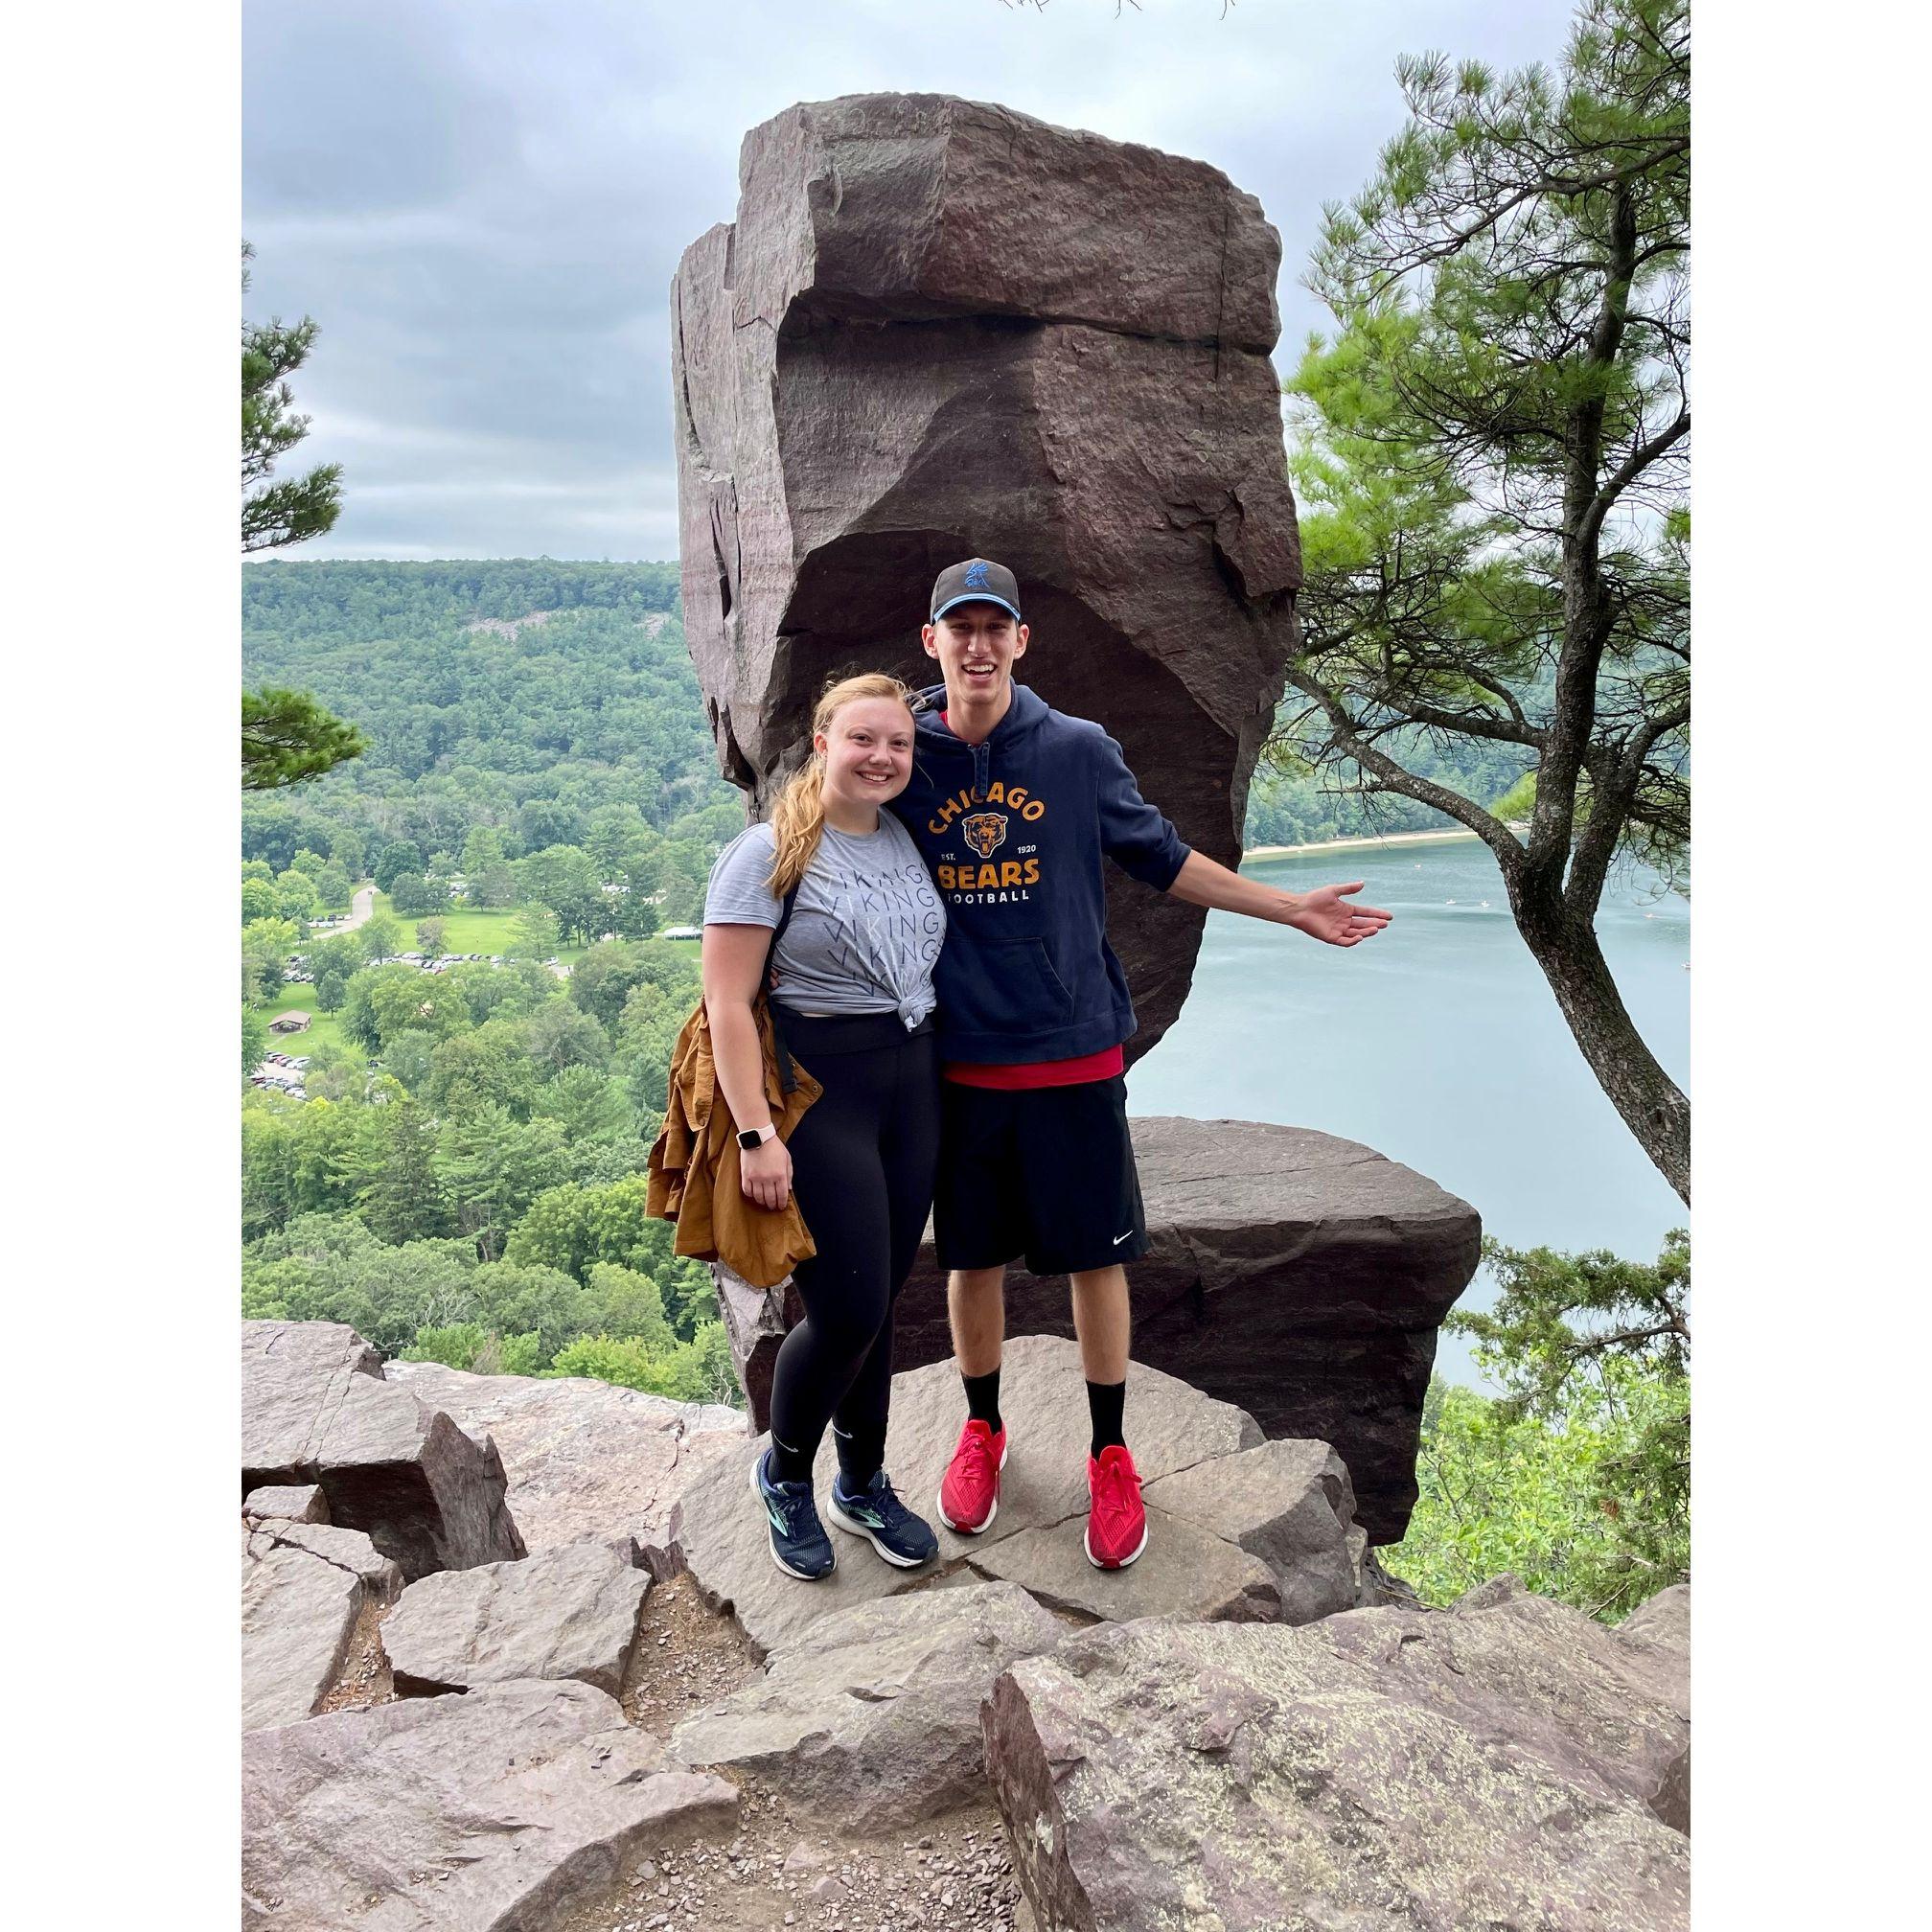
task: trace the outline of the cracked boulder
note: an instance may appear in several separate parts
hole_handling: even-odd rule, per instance
[[[519,1679],[578,1680],[616,1695],[636,1641],[638,1618],[652,1578],[609,1543],[583,1543],[534,1554],[521,1560],[433,1575],[409,1585],[382,1625],[382,1639],[399,1694],[433,1694]]]
[[[242,1552],[242,1720],[243,1732],[305,1720],[320,1710],[338,1681],[364,1607],[393,1603],[402,1588],[401,1571],[361,1532],[286,1519],[243,1526]]]
[[[1349,1543],[1353,1525],[1353,1496],[1348,1470],[1326,1442],[1281,1439],[1166,1476],[1142,1487],[1145,1506],[1181,1518],[1234,1545],[1265,1565],[1279,1593],[1279,1621],[1299,1625],[1356,1605],[1360,1584]]]
[[[1163,1927],[1348,1926],[1356,1932],[1408,1932],[1415,1926],[1534,1925],[1546,1932],[1677,1932],[1688,1923],[1689,1840],[1651,1803],[1689,1745],[1689,1725],[1632,1645],[1584,1616],[1499,1580],[1440,1616],[1388,1609],[1352,1611],[1302,1627],[1162,1622],[1097,1625],[1000,1677],[983,1712],[988,1772],[1030,1905],[1042,1923],[1132,1932]]]
[[[507,1474],[509,1508],[530,1552],[603,1538],[633,1537],[655,1568],[660,1565],[667,1517],[685,1484],[720,1454],[741,1451],[748,1438],[745,1413],[723,1405],[682,1402],[589,1379],[475,1375],[431,1363],[387,1364],[386,1375],[453,1419],[481,1445],[494,1443]]]
[[[1356,1518],[1376,1546],[1401,1541],[1417,1494],[1414,1472],[1423,1406],[1441,1320],[1472,1278],[1480,1258],[1481,1218],[1470,1205],[1368,1147],[1312,1130],[1248,1121],[1146,1116],[1130,1121],[1152,1251],[1130,1268],[1135,1357],[1253,1414],[1267,1436],[1331,1443],[1351,1476]],[[950,1360],[945,1281],[929,1239],[895,1307],[895,1368]],[[1007,1272],[1006,1333],[1072,1335],[1070,1288],[1064,1276],[1036,1277],[1016,1266]]]
[[[1057,1338],[1030,1335],[1007,1343],[1000,1403],[1010,1443],[998,1513],[981,1536],[958,1536],[936,1519],[936,1493],[966,1414],[958,1378],[950,1361],[894,1377],[886,1464],[902,1498],[932,1525],[941,1548],[936,1564],[908,1573],[884,1563],[865,1541],[832,1528],[838,1566],[828,1576],[808,1585],[778,1571],[770,1554],[765,1518],[749,1492],[749,1465],[766,1441],[748,1442],[708,1468],[687,1488],[673,1516],[673,1553],[712,1605],[726,1605],[760,1654],[784,1648],[832,1611],[929,1585],[934,1576],[1006,1579],[1076,1615],[1141,1615],[1155,1602],[1164,1615],[1272,1615],[1276,1587],[1264,1563],[1209,1532],[1178,1523],[1155,1533],[1139,1561],[1124,1571],[1100,1573],[1088,1565],[1081,1548],[1087,1514],[1088,1412],[1077,1347]],[[1128,1367],[1126,1435],[1144,1483],[1255,1445],[1262,1439],[1252,1416],[1136,1361]],[[837,1465],[829,1431],[814,1474],[821,1505]]]
[[[580,1903],[601,1898],[641,1848],[683,1835],[728,1835],[738,1820],[738,1793],[723,1779],[666,1765],[662,1744],[628,1723],[615,1700],[586,1683],[518,1682],[481,1687],[462,1696],[412,1699],[248,1735],[242,1748],[243,1924],[253,1932],[366,1932],[376,1926],[433,1932],[518,1932],[558,1922]]]
[[[712,228],[684,252],[671,292],[684,623],[724,773],[763,804],[804,754],[810,709],[829,673],[867,667],[931,681],[917,635],[936,572],[977,553],[1015,570],[1032,637],[1024,679],[1049,702],[1102,723],[1185,841],[1225,863],[1236,863],[1250,775],[1281,686],[1301,568],[1274,367],[1279,240],[1255,199],[1205,163],[1045,124],[1002,107],[937,95],[873,94],[792,106],[744,138],[736,222]],[[1203,911],[1110,878],[1108,935],[1127,970],[1140,1024],[1129,1057],[1151,1048],[1178,1013],[1191,978]]]
[[[344,1324],[255,1321],[242,1323],[242,1490],[313,1483],[322,1488],[332,1524],[362,1531],[413,1580],[432,1572],[520,1557],[525,1549],[505,1503],[505,1476],[494,1443],[473,1440],[448,1417],[383,1375],[372,1347]]]
[[[678,1725],[669,1743],[673,1759],[694,1766],[716,1766],[771,1781],[783,1789],[788,1806],[862,1833],[898,1829],[984,1797],[984,1769],[978,1708],[996,1677],[1019,1659],[1052,1649],[1068,1628],[1021,1588],[1007,1582],[979,1584],[884,1598],[822,1617],[770,1659],[764,1673],[711,1709]]]

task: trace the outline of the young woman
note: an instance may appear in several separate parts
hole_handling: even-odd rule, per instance
[[[910,778],[915,730],[907,690],[892,678],[869,674],[832,684],[816,707],[812,757],[778,795],[769,822],[751,826],[722,853],[711,874],[704,915],[703,987],[719,1084],[740,1132],[764,1136],[742,1159],[743,1190],[763,1208],[782,1208],[793,1188],[817,1251],[794,1275],[806,1318],[788,1334],[774,1368],[770,1446],[752,1467],[752,1486],[767,1518],[772,1558],[785,1573],[810,1581],[830,1572],[836,1557],[814,1503],[811,1468],[828,1420],[834,1425],[839,1466],[827,1507],[834,1525],[868,1538],[886,1562],[911,1568],[937,1553],[931,1526],[901,1505],[883,1467],[891,1371],[893,1303],[915,1259],[933,1197],[940,1123],[932,974],[945,935],[945,912],[909,834],[884,806]],[[752,1005],[787,892],[797,893],[775,951],[770,994],[774,1024],[788,1050],[824,1088],[785,1143],[771,1129]]]

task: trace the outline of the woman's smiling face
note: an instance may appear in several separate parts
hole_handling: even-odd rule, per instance
[[[815,738],[815,747],[825,762],[825,793],[849,805],[877,807],[901,794],[910,778],[915,725],[907,705],[890,698],[858,699],[840,707],[824,731]]]

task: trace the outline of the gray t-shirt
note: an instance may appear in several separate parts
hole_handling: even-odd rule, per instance
[[[932,975],[945,936],[946,913],[911,837],[891,813],[882,813],[878,831],[855,837],[826,824],[816,855],[803,877],[790,921],[775,952],[773,998],[794,1012],[822,1014],[897,1012],[908,1028],[918,1025],[935,1007]],[[704,911],[704,923],[776,926],[783,905],[767,885],[776,846],[769,823],[749,826],[722,852],[711,872]]]

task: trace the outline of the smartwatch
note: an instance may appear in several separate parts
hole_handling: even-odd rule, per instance
[[[736,1137],[740,1148],[748,1152],[756,1148],[776,1136],[776,1127],[769,1123],[762,1128],[745,1129],[738,1132]]]

